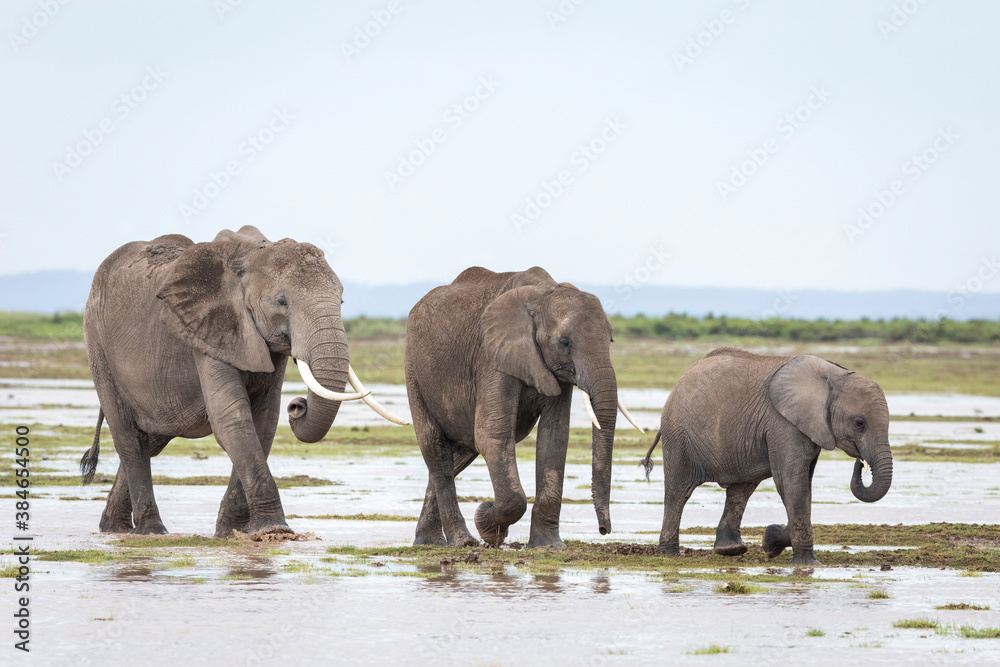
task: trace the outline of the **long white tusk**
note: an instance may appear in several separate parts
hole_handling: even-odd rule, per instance
[[[636,422],[632,416],[628,411],[623,405],[619,398],[618,403],[618,408],[622,414],[631,425],[641,433],[639,434],[645,434],[645,432]]]
[[[370,396],[370,392],[366,390],[358,377],[352,367],[349,366],[349,382],[356,391],[364,395],[363,400],[373,411],[385,419],[393,423],[404,426],[411,425],[408,421],[391,413],[375,399]]]
[[[592,405],[589,395],[581,389],[580,391],[582,395],[585,407],[588,413],[595,428],[599,430],[602,429],[595,414]]]
[[[361,399],[365,397],[365,393],[350,393],[336,392],[323,387],[314,377],[307,363],[300,359],[296,361],[301,376],[308,388],[316,395],[329,400],[343,402],[357,400]]]

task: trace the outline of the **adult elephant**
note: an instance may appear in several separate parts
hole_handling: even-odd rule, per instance
[[[725,509],[716,533],[715,551],[723,555],[739,555],[747,550],[739,532],[746,503],[760,481],[772,476],[787,512],[788,528],[773,523],[764,530],[763,548],[773,558],[790,545],[793,550],[792,564],[815,564],[811,518],[811,481],[820,452],[839,448],[856,459],[851,485],[852,494],[864,503],[880,500],[891,487],[893,465],[888,436],[889,413],[884,393],[874,381],[816,356],[764,356],[732,348],[719,348],[691,366],[678,381],[664,405],[659,432],[643,463],[651,471],[651,454],[662,437],[665,493],[663,523],[658,546],[661,552],[678,554],[681,511],[696,486],[713,481],[726,489]],[[864,464],[871,466],[872,482],[867,488],[861,480]]]
[[[293,355],[309,388],[308,398],[294,398],[288,407],[290,425],[298,440],[314,443],[325,436],[338,412],[341,401],[363,398],[384,414],[388,414],[364,391],[349,365],[347,340],[340,313],[342,286],[317,247],[287,239],[272,244],[255,228],[247,225],[235,233],[224,229],[211,243],[195,243],[181,235],[165,235],[148,242],[130,242],[112,253],[97,270],[83,318],[88,359],[102,408],[93,445],[80,462],[86,484],[97,467],[101,422],[106,418],[121,462],[99,525],[103,532],[166,533],[153,493],[150,462],[173,437],[199,438],[213,433],[234,464],[218,516],[215,535],[224,537],[232,532],[289,532],[277,488],[267,464],[280,410],[280,395],[288,356]],[[341,392],[349,380],[357,392]]]
[[[573,385],[580,387],[593,422],[593,498],[601,534],[611,531],[609,508],[612,454],[618,404],[616,376],[609,357],[612,329],[598,299],[566,283],[556,283],[546,271],[537,267],[517,273],[497,273],[475,266],[461,273],[451,284],[432,290],[415,305],[408,318],[405,366],[408,399],[418,442],[429,472],[429,481],[416,531],[415,544],[475,545],[459,508],[454,477],[482,453],[489,470],[496,500],[480,504],[473,519],[481,537],[489,546],[500,546],[509,529],[526,512],[526,497],[517,472],[515,444],[525,438],[538,422],[535,500],[532,511],[529,547],[565,546],[558,534]]]

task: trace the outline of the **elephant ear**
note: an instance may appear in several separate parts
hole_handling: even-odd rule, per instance
[[[481,319],[482,345],[498,370],[519,379],[545,395],[557,397],[562,391],[558,381],[546,365],[536,341],[536,329],[532,304],[552,288],[533,285],[527,285],[510,290],[500,295],[486,308]]]
[[[166,305],[161,310],[161,318],[172,333],[201,353],[245,371],[256,372],[273,372],[274,368],[266,342],[257,330],[252,317],[244,302],[244,292],[239,276],[231,269],[231,263],[238,258],[234,257],[241,244],[212,242],[195,244],[184,251],[173,263],[157,296]]]
[[[845,372],[842,368],[818,357],[803,354],[794,358],[780,367],[771,378],[769,392],[771,402],[780,414],[817,445],[826,450],[833,450],[837,443],[829,423],[829,409],[834,378]]]

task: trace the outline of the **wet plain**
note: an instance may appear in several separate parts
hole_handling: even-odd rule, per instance
[[[30,424],[33,447],[32,527],[36,557],[31,566],[32,659],[39,664],[101,664],[108,660],[253,665],[302,663],[508,665],[537,664],[769,664],[788,661],[839,663],[991,664],[1000,659],[1000,399],[950,394],[890,394],[895,465],[893,489],[882,501],[866,506],[849,494],[851,459],[825,454],[815,470],[813,515],[821,568],[792,568],[789,552],[769,561],[758,548],[760,527],[784,521],[784,509],[771,481],[764,482],[748,504],[744,524],[749,553],[731,560],[711,555],[712,529],[722,512],[725,492],[713,483],[696,489],[684,512],[681,557],[655,555],[662,510],[662,470],[646,480],[638,463],[652,439],[619,424],[612,496],[613,534],[600,537],[590,500],[586,415],[575,399],[562,520],[566,551],[526,550],[529,515],[513,526],[503,550],[410,547],[426,484],[426,470],[408,430],[384,425],[362,405],[346,404],[326,442],[302,446],[282,426],[270,461],[290,524],[301,539],[278,542],[210,539],[230,462],[212,438],[172,443],[153,463],[158,504],[171,536],[148,538],[99,534],[97,525],[117,462],[106,427],[96,483],[85,488],[75,479],[77,463],[91,436],[98,402],[89,381],[1,380],[0,419],[12,435],[14,424]],[[481,459],[458,478],[463,513],[470,520],[477,504],[494,494]],[[622,389],[622,397],[644,427],[655,430],[667,391]],[[391,384],[370,386],[394,412],[407,415],[404,389]],[[534,492],[531,440],[519,446],[520,475],[527,494]],[[13,515],[12,486],[5,484],[4,503]],[[1,563],[9,577],[14,558],[6,550]],[[302,388],[290,382],[286,399]]]

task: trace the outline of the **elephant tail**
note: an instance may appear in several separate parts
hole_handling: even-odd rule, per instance
[[[647,452],[646,457],[641,462],[641,464],[644,468],[646,479],[649,480],[649,476],[653,468],[653,465],[651,461],[651,457],[653,452],[660,440],[661,435],[659,431],[658,431],[651,446]]]
[[[87,450],[81,459],[80,464],[80,468],[83,479],[82,482],[85,485],[91,483],[95,474],[99,458],[100,446],[99,442],[100,438],[101,430],[104,420],[104,416],[103,409],[100,409],[94,438],[92,446]]]

